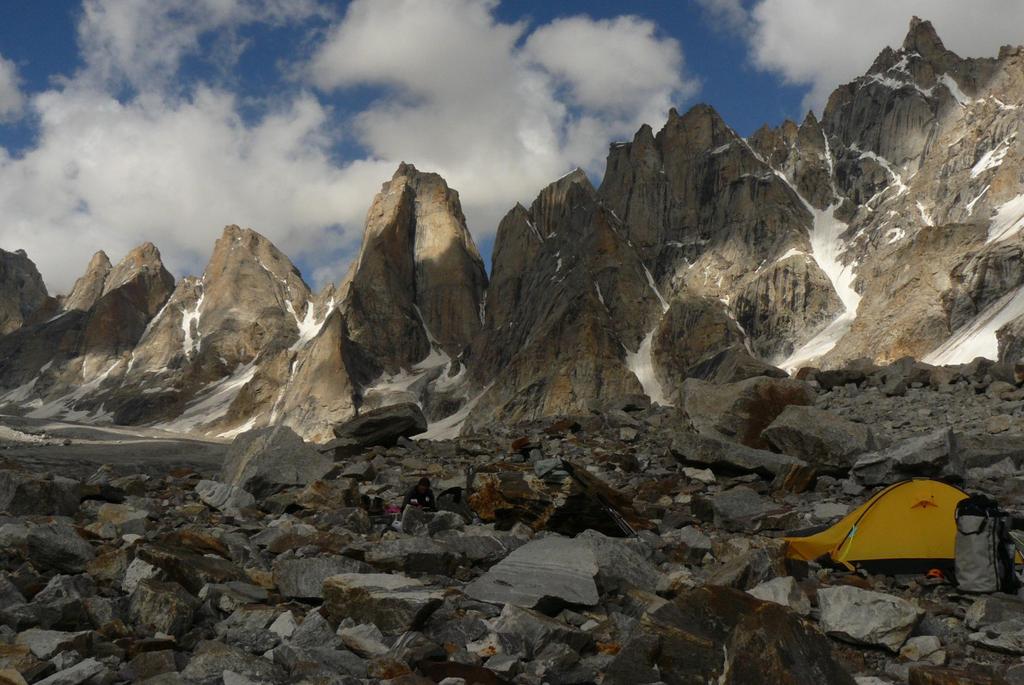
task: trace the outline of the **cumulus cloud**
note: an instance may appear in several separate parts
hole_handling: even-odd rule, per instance
[[[0,206],[4,207],[3,248],[28,250],[53,291],[66,291],[96,249],[105,249],[115,260],[141,241],[154,241],[177,276],[200,271],[223,224],[236,223],[260,230],[301,265],[316,284],[340,277],[358,241],[371,198],[402,159],[441,173],[460,194],[477,240],[492,235],[500,216],[518,200],[529,201],[544,185],[577,164],[598,172],[610,138],[629,135],[646,119],[657,125],[669,106],[691,95],[696,86],[685,74],[681,47],[634,16],[601,21],[576,16],[538,27],[496,20],[494,0],[355,0],[341,17],[331,17],[316,0],[167,0],[157,3],[116,0],[84,0],[78,31],[82,68],[27,96],[24,104],[39,128],[32,147],[15,157],[0,148]],[[252,45],[246,27],[256,24],[299,26],[313,49],[287,56],[278,90],[262,95],[257,113],[216,69],[182,75],[183,62],[230,60]],[[351,88],[364,98],[368,88],[375,98],[353,114],[347,105],[334,112],[328,102],[345,102]],[[362,151],[357,159],[339,157],[354,144]]]
[[[0,55],[0,122],[15,118],[23,109],[24,99],[19,86],[19,80],[15,64]]]
[[[162,0],[155,2],[144,0],[84,0],[82,15],[78,25],[78,42],[86,67],[78,79],[89,78],[116,84],[125,83],[139,90],[151,90],[158,87],[166,87],[175,76],[182,59],[199,51],[201,36],[218,30],[219,56],[236,55],[240,47],[231,45],[239,40],[234,31],[243,26],[257,23],[284,24],[322,15],[324,11],[315,0]]]
[[[359,139],[377,159],[406,160],[440,172],[461,194],[469,222],[478,238],[494,231],[498,219],[516,200],[529,201],[543,185],[577,165],[599,173],[609,138],[630,135],[642,122],[660,123],[670,106],[692,96],[697,84],[685,77],[681,47],[674,39],[659,36],[650,22],[632,16],[600,21],[579,15],[532,28],[523,23],[500,23],[493,15],[496,2],[473,0],[427,3],[416,0],[356,0],[314,56],[309,69],[312,82],[327,92],[360,85],[387,86],[391,94],[362,111],[354,120]]]
[[[809,86],[809,94],[804,104],[820,108],[835,87],[865,72],[881,49],[887,45],[899,47],[912,15],[931,20],[947,47],[963,56],[996,56],[1000,45],[1024,43],[1024,4],[1017,0],[865,0],[850,2],[843,0],[757,0],[745,21],[739,24],[749,45],[751,59],[757,67],[779,74],[787,83]],[[701,0],[708,4],[732,4],[727,0]]]
[[[736,31],[742,31],[748,28],[750,21],[749,13],[741,0],[697,0],[698,4],[702,7],[710,22],[717,28]]]
[[[390,169],[370,161],[337,167],[328,156],[327,114],[316,98],[304,94],[254,124],[246,125],[238,115],[236,99],[227,92],[201,88],[189,100],[171,104],[157,97],[143,97],[124,104],[105,94],[81,89],[37,95],[33,106],[40,119],[40,143],[20,159],[0,159],[0,206],[5,207],[4,244],[27,250],[52,288],[65,290],[84,267],[90,253],[102,247],[115,259],[146,239],[157,244],[174,273],[195,273],[205,261],[221,226],[232,223],[255,227],[297,257],[321,254],[325,248],[353,243],[370,198]]]

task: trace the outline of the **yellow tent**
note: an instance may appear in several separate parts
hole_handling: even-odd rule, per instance
[[[954,563],[956,530],[955,509],[958,502],[968,496],[959,488],[929,479],[915,479],[894,484],[885,488],[833,526],[810,536],[786,538],[788,556],[793,559],[814,560],[826,555],[835,563],[851,569],[858,567],[877,573],[923,573],[933,568],[952,569]]]

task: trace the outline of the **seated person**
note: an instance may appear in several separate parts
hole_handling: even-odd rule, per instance
[[[431,489],[429,479],[424,477],[420,479],[416,486],[411,489],[404,499],[402,506],[402,513],[409,505],[429,511],[435,511],[436,507],[434,495]]]

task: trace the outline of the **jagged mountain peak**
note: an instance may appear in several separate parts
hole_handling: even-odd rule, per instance
[[[152,242],[146,242],[134,248],[127,254],[110,270],[103,288],[104,295],[126,283],[141,272],[161,273],[166,271],[158,248]]]
[[[455,358],[479,331],[482,300],[487,278],[481,258],[467,226],[458,195],[439,174],[421,171],[403,161],[390,181],[385,183],[369,208],[361,249],[342,287],[343,303],[352,340],[376,356],[391,375],[421,362],[437,346]]]
[[[109,275],[113,267],[108,255],[101,249],[95,253],[90,260],[83,275],[77,279],[68,295],[64,300],[62,305],[63,311],[79,310],[84,311],[90,308],[102,294]]]
[[[910,19],[908,31],[902,44],[902,50],[906,52],[915,52],[921,55],[926,59],[931,59],[935,57],[944,57],[948,52],[934,27],[930,21],[914,16]]]
[[[36,313],[53,301],[49,296],[40,273],[25,251],[20,249],[10,253],[0,248],[0,336],[18,329]]]

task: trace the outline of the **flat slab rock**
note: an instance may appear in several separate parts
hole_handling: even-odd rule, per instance
[[[443,601],[442,592],[415,579],[399,574],[349,574],[335,575],[326,579],[323,586],[324,606],[329,617],[336,622],[348,617],[360,623],[375,624],[384,634],[397,634],[418,628]]]
[[[598,563],[591,548],[585,541],[557,536],[551,536],[532,541],[516,550],[465,589],[465,594],[477,600],[501,604],[512,604],[523,608],[553,611],[565,606],[595,606],[600,599],[595,579],[598,573]]]

